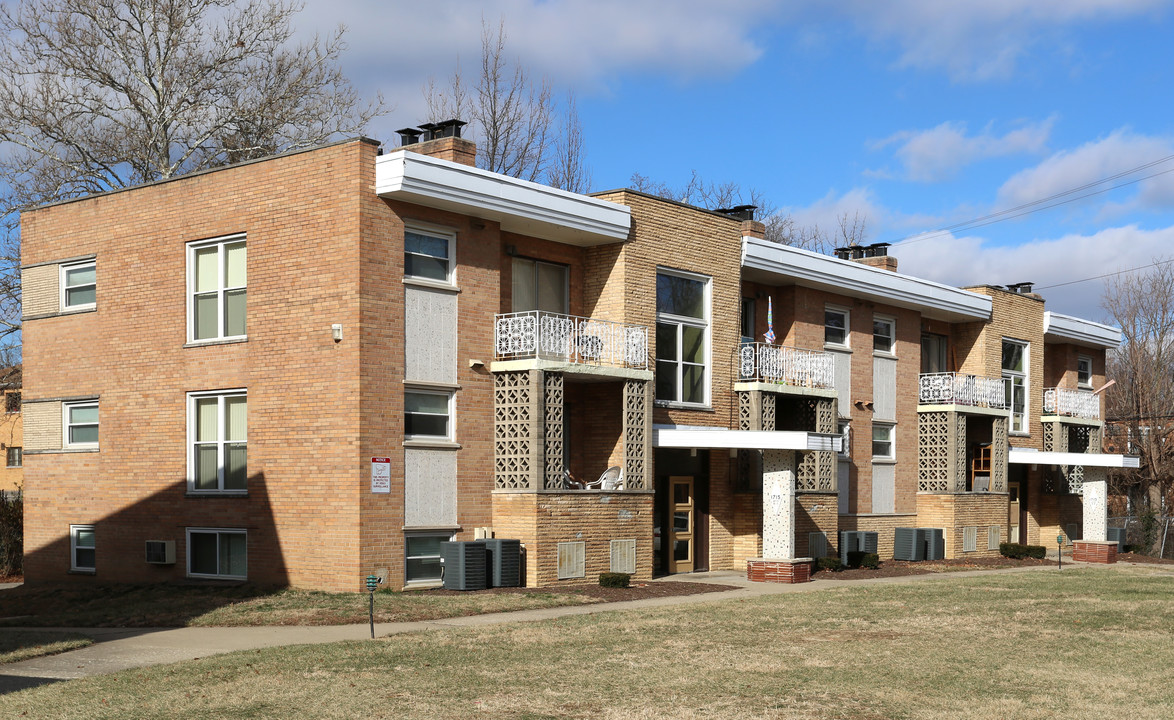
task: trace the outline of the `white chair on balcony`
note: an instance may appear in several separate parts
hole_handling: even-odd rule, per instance
[[[605,491],[618,491],[623,490],[623,470],[618,466],[611,466],[595,481],[587,482],[585,486],[589,489],[599,489]]]

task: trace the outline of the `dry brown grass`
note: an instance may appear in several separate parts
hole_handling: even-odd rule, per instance
[[[1016,718],[1099,719],[1127,713],[1131,720],[1174,717],[1174,688],[1167,680],[1174,657],[1173,575],[1160,569],[1117,567],[937,579],[920,583],[839,587],[825,591],[565,618],[544,622],[431,632],[366,642],[248,652],[33,689],[0,698],[0,716],[124,718],[221,717],[248,718],[603,718],[613,720],[636,718]]]

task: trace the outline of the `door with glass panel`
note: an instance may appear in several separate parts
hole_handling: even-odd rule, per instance
[[[668,572],[673,573],[693,572],[694,568],[695,540],[695,523],[694,478],[690,476],[675,476],[669,478],[670,521],[668,536]]]
[[[559,314],[569,314],[568,271],[567,266],[525,258],[514,257],[512,264],[512,312],[521,312],[538,311]]]

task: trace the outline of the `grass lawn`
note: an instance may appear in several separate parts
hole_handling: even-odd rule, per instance
[[[92,639],[78,634],[47,631],[24,631],[0,630],[0,665],[78,649],[92,644]]]
[[[1133,720],[1174,717],[1174,685],[1168,681],[1174,662],[1174,576],[1161,567],[1115,567],[936,579],[903,585],[847,585],[822,591],[565,618],[546,622],[443,630],[370,641],[252,651],[42,687],[0,697],[0,716],[55,718],[466,718],[479,716],[536,720],[547,718],[1052,718],[1072,720],[1126,716]]]
[[[296,590],[267,591],[247,586],[217,587],[179,585],[125,586],[23,589],[4,590],[0,626],[77,627],[158,627],[288,625],[330,625],[368,622],[368,593],[336,593]],[[591,603],[597,600],[584,594],[548,592],[452,594],[441,595],[419,592],[395,593],[382,591],[375,592],[375,622],[415,621],[516,610]]]

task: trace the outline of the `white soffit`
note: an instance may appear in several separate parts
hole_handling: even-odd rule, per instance
[[[377,158],[375,168],[375,189],[378,196],[500,222],[502,230],[579,246],[591,246],[618,242],[628,239],[631,220],[629,207],[404,150],[398,150]]]
[[[1115,454],[1048,452],[1011,448],[1008,455],[1008,462],[1014,464],[1062,465],[1071,466],[1121,468],[1139,468],[1139,458],[1134,456]]]
[[[799,431],[743,431],[717,427],[696,426],[653,425],[652,444],[654,448],[711,449],[731,449],[819,451],[841,452],[842,448],[842,436],[835,434],[812,433]]]
[[[991,317],[992,301],[990,297],[934,282],[752,237],[743,237],[742,263],[745,278],[766,284],[797,285],[819,289],[838,294],[916,310],[929,317],[954,322],[985,320]]]
[[[1121,344],[1122,334],[1118,328],[1084,319],[1047,311],[1044,315],[1045,342],[1066,342],[1104,348],[1116,348]]]

